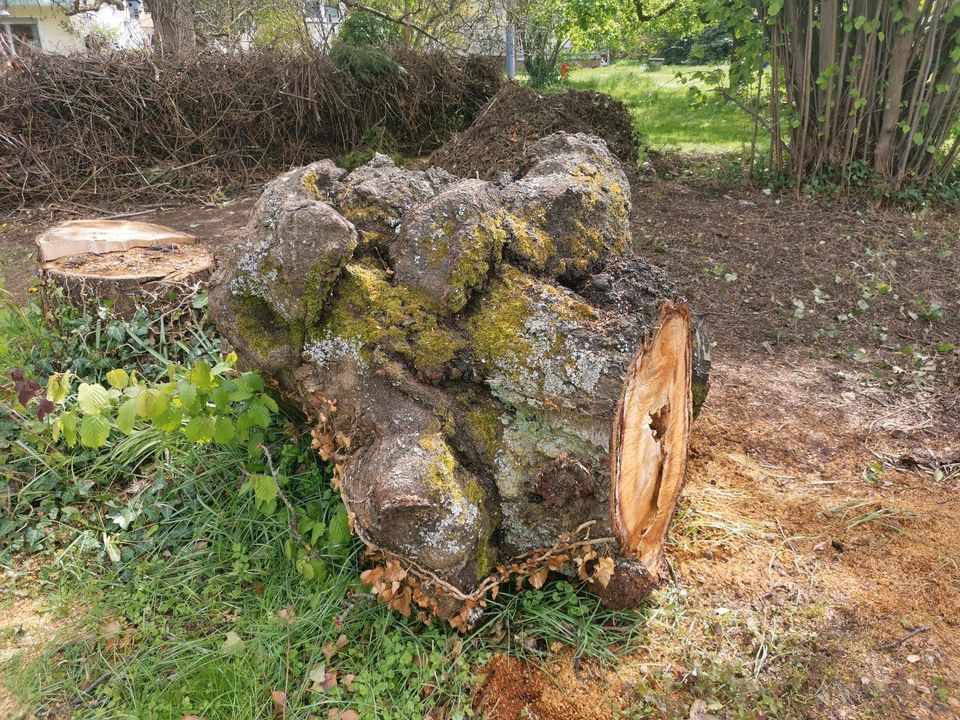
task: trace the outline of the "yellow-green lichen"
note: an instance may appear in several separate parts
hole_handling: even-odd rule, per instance
[[[235,319],[235,326],[237,331],[251,349],[265,357],[278,349],[285,347],[299,348],[303,345],[304,331],[302,324],[287,322],[277,316],[261,298],[246,296],[239,297],[235,296],[230,299]]]
[[[506,232],[498,217],[485,214],[467,236],[462,247],[462,253],[452,269],[449,280],[450,291],[447,297],[447,307],[451,312],[456,313],[463,309],[469,300],[471,293],[484,285],[492,270],[499,265],[503,247],[506,237]]]
[[[541,227],[544,223],[543,210],[540,209],[527,218],[518,212],[508,213],[503,220],[510,232],[510,248],[513,254],[531,268],[540,271],[546,270],[558,250],[550,237]]]
[[[534,312],[526,291],[534,283],[531,277],[505,264],[502,276],[491,283],[487,298],[476,315],[469,320],[468,326],[478,358],[483,362],[493,366],[518,365],[522,366],[531,349],[524,332],[526,324]]]
[[[381,206],[375,205],[353,204],[348,201],[340,204],[338,208],[343,216],[355,224],[365,224],[375,222],[383,222],[387,219],[387,214]]]
[[[432,324],[417,334],[413,341],[413,359],[416,367],[422,371],[430,371],[441,367],[452,360],[456,352],[464,346],[463,342],[450,333]]]
[[[475,447],[484,456],[484,460],[490,463],[494,462],[499,446],[499,439],[501,431],[501,422],[498,414],[493,408],[477,407],[465,414],[465,419],[468,431]]]
[[[436,371],[451,360],[464,343],[455,334],[438,325],[436,311],[428,297],[417,290],[405,286],[393,285],[385,272],[370,261],[361,261],[347,264],[326,310],[322,323],[317,329],[328,334],[362,346],[364,359],[369,359],[370,351],[374,345],[397,354],[412,362],[417,369],[425,372]]]
[[[487,577],[494,569],[496,562],[496,554],[491,545],[491,539],[492,531],[488,531],[481,536],[476,545],[473,555],[475,577],[478,582]]]
[[[318,174],[313,170],[309,170],[304,173],[301,178],[301,185],[308,195],[315,200],[321,200],[322,194],[318,185]]]
[[[486,496],[475,478],[469,476],[464,483],[457,476],[458,464],[442,435],[438,433],[429,433],[421,437],[420,445],[431,454],[426,471],[426,479],[431,488],[437,491],[442,497],[451,501],[457,510],[459,519],[463,520],[469,515],[471,505],[480,505]]]

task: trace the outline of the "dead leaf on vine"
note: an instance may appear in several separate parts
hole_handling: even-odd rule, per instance
[[[358,720],[360,716],[358,712],[354,710],[348,710],[330,709],[328,712],[328,720]]]
[[[105,651],[111,651],[115,649],[119,643],[122,630],[121,623],[115,619],[103,626],[101,633],[105,641],[104,644]]]
[[[295,622],[298,616],[292,605],[288,603],[284,608],[277,612],[277,616],[286,627],[292,626]]]
[[[277,690],[271,693],[271,697],[274,717],[278,720],[284,720],[287,703],[286,692]]]
[[[544,567],[529,576],[529,582],[534,588],[539,589],[543,586],[549,574],[549,567]]]
[[[594,572],[593,579],[596,579],[603,587],[607,586],[614,573],[614,560],[610,557],[603,557],[598,561],[596,570]]]

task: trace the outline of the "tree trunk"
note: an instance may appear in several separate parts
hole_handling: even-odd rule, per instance
[[[220,329],[248,365],[273,373],[315,424],[315,446],[337,463],[337,479],[356,532],[388,567],[366,576],[383,597],[409,613],[411,602],[465,625],[482,597],[512,574],[540,584],[549,570],[577,572],[612,606],[633,606],[654,587],[661,574],[664,540],[684,478],[690,422],[706,391],[707,353],[692,351],[691,313],[666,275],[630,252],[629,185],[619,164],[599,138],[559,133],[535,143],[524,171],[495,182],[463,180],[438,169],[408,172],[381,155],[348,175],[327,160],[284,174],[266,188],[253,214],[245,239],[217,270],[211,289],[211,305]]]
[[[153,46],[156,52],[175,55],[196,49],[195,14],[194,0],[152,0],[149,4],[154,25]]]

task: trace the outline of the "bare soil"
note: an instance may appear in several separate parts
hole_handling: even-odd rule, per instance
[[[806,199],[715,183],[659,164],[634,180],[634,233],[638,250],[667,270],[710,324],[714,368],[710,396],[694,428],[688,479],[667,552],[677,579],[656,593],[638,650],[612,666],[582,661],[564,649],[536,664],[495,656],[476,692],[476,706],[487,717],[552,719],[634,717],[960,718],[960,711],[960,354],[960,217]],[[199,235],[214,251],[241,233],[253,196],[245,196],[224,204],[163,209],[140,218]],[[8,289],[24,298],[32,285],[32,238],[55,218],[25,217],[0,227],[0,249]]]

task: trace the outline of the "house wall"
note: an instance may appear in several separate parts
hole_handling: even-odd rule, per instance
[[[38,5],[28,5],[24,6],[10,5],[7,9],[10,15],[0,18],[0,24],[5,21],[30,20],[36,22],[40,41],[42,49],[52,52],[67,53],[85,49],[83,39],[72,30],[72,23],[63,12],[51,7],[42,7]]]
[[[9,15],[0,18],[0,23],[22,19],[36,21],[41,45],[43,51],[65,54],[86,50],[85,39],[91,32],[101,36],[111,45],[118,48],[133,49],[150,46],[150,32],[141,27],[141,22],[130,18],[129,14],[112,6],[104,6],[96,11],[68,17],[61,9],[40,3],[15,5],[11,3],[6,9]]]

